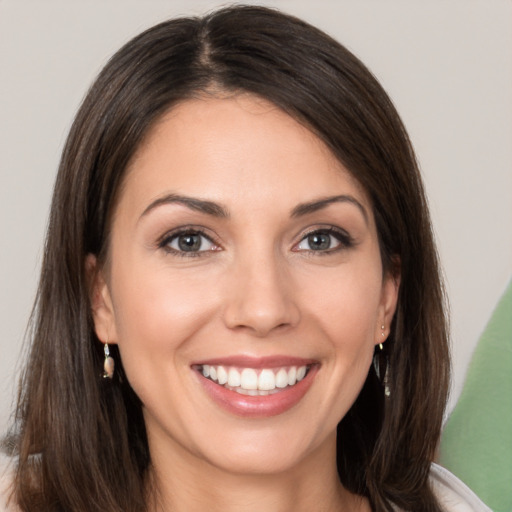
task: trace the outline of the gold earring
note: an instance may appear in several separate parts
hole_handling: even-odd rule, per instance
[[[105,356],[103,368],[104,368],[103,378],[107,378],[112,379],[114,374],[115,365],[115,361],[114,360],[110,355],[110,353],[108,343],[104,343],[104,354]]]
[[[381,326],[381,337],[383,338],[385,337],[384,328],[385,330],[385,326],[383,323]],[[386,340],[381,340],[381,341],[378,346],[379,346],[380,351],[384,350],[383,349],[383,341],[385,341]]]

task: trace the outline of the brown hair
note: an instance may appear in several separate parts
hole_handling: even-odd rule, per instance
[[[143,511],[150,458],[140,403],[125,377],[121,363],[113,381],[101,379],[102,345],[94,335],[85,265],[86,255],[92,253],[103,259],[108,252],[109,218],[127,165],[150,127],[172,106],[195,95],[213,90],[250,92],[269,100],[313,131],[364,187],[372,201],[385,272],[396,272],[400,263],[401,283],[397,310],[386,347],[392,396],[386,400],[381,382],[372,367],[359,397],[338,426],[338,468],[341,481],[349,490],[368,497],[374,511],[392,511],[391,503],[410,511],[440,511],[428,484],[429,467],[437,445],[447,392],[449,365],[444,300],[426,201],[415,157],[404,128],[388,96],[366,68],[349,51],[321,31],[297,19],[264,7],[239,6],[222,9],[202,18],[179,18],[157,25],[133,39],[113,56],[89,91],[75,119],[64,150],[55,187],[33,324],[31,353],[21,383],[17,417],[19,461],[14,493],[23,511]]]

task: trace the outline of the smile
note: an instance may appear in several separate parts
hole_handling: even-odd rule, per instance
[[[197,376],[200,385],[213,402],[229,413],[248,418],[267,418],[281,414],[298,405],[303,399],[312,385],[320,367],[319,361],[292,357],[281,356],[261,358],[243,357],[234,356],[221,359],[197,362],[191,368]]]
[[[295,366],[276,368],[264,368],[259,370],[252,368],[237,368],[232,366],[214,365],[200,365],[199,370],[203,376],[220,385],[230,390],[244,395],[253,396],[264,396],[277,393],[294,386],[305,377],[310,367],[309,365]]]

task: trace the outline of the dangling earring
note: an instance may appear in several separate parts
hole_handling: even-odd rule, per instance
[[[104,354],[105,356],[103,368],[104,368],[103,377],[103,378],[107,378],[112,379],[114,374],[115,363],[114,359],[110,356],[110,353],[108,343],[104,343]]]
[[[384,353],[384,349],[382,341],[378,346],[379,348],[374,355],[373,363],[376,374],[379,380],[384,387],[384,393],[385,397],[390,397],[390,389],[388,379],[389,366],[389,362],[388,357]],[[381,325],[381,335],[384,339],[385,335],[384,331],[385,329],[385,325]],[[384,370],[384,375],[382,375],[382,370]]]
[[[388,358],[386,356],[386,367],[384,375],[383,383],[384,387],[384,393],[387,398],[389,398],[391,393],[388,378],[389,371],[389,367],[390,367]]]

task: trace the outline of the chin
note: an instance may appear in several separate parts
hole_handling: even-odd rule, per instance
[[[207,461],[212,465],[224,472],[234,475],[258,476],[273,475],[289,472],[300,466],[303,459],[307,458],[307,455],[297,450],[292,451],[289,447],[283,449],[282,445],[279,447],[256,447],[247,454],[247,449],[235,450],[229,454],[225,452],[221,455],[217,456],[213,456]]]
[[[201,451],[204,459],[217,468],[231,474],[246,475],[269,475],[290,472],[302,466],[314,453],[335,454],[336,431],[317,436],[318,432],[302,431],[295,425],[292,430],[285,428],[268,427],[260,430],[252,429],[241,432],[231,431],[215,436],[215,442],[202,447]]]

